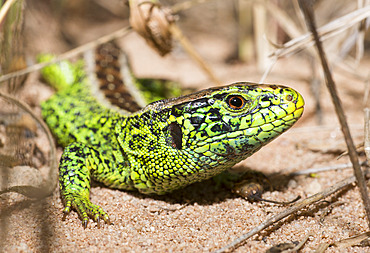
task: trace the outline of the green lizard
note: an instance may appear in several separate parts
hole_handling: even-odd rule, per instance
[[[77,211],[85,228],[91,218],[99,224],[101,218],[107,223],[111,223],[107,214],[101,207],[91,203],[89,197],[91,180],[98,181],[109,187],[126,190],[136,190],[145,194],[164,194],[191,184],[217,175],[250,156],[266,144],[291,127],[302,116],[304,103],[302,96],[291,88],[277,85],[263,85],[241,82],[226,86],[211,88],[176,98],[157,101],[141,108],[145,100],[140,96],[133,76],[127,72],[120,70],[122,60],[114,43],[107,43],[108,47],[100,46],[90,62],[98,62],[100,73],[95,76],[85,73],[80,63],[73,65],[68,62],[52,65],[43,69],[43,77],[57,88],[58,92],[42,104],[42,115],[59,142],[65,147],[60,163],[59,170],[60,192],[65,206],[64,217],[73,209]],[[95,81],[105,92],[97,92]],[[88,70],[96,69],[86,62]],[[106,102],[109,97],[113,99],[110,105]],[[123,84],[119,78],[126,79]]]

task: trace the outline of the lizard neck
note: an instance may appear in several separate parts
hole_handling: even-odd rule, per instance
[[[188,184],[195,182],[202,181],[220,173],[244,158],[239,156],[238,159],[213,162],[208,159],[203,159],[202,156],[195,153],[182,142],[182,129],[176,124],[170,121],[171,109],[158,111],[145,110],[125,118],[117,125],[115,130],[119,144],[128,160],[130,165],[130,176],[136,188],[141,192],[147,194],[153,193],[162,194],[178,189]]]

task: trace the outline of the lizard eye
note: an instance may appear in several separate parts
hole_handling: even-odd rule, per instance
[[[245,98],[239,95],[231,95],[227,97],[226,101],[229,107],[234,110],[239,110],[243,108],[247,102]]]

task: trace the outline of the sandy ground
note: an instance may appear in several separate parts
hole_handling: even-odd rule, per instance
[[[263,202],[253,203],[234,195],[224,188],[217,188],[213,181],[208,180],[164,196],[146,196],[138,193],[114,190],[98,186],[91,189],[92,202],[101,206],[109,213],[113,225],[103,225],[99,230],[94,222],[90,222],[87,229],[83,229],[76,213],[72,213],[62,222],[62,203],[57,188],[52,196],[40,201],[33,201],[16,193],[0,195],[1,243],[1,250],[5,252],[73,252],[77,251],[94,252],[208,252],[217,250],[287,207]],[[310,168],[317,168],[348,163],[348,156],[337,160],[337,155],[346,149],[338,122],[326,88],[322,87],[321,99],[324,113],[323,125],[317,125],[313,99],[308,83],[310,76],[309,66],[301,54],[279,61],[265,82],[289,85],[300,92],[306,100],[305,112],[301,120],[289,131],[237,166],[239,170],[253,169],[265,173],[273,183],[274,190],[265,192],[263,198],[284,201],[293,199],[298,195],[304,198],[322,190],[353,174],[351,169],[321,173],[314,176],[286,177],[289,173]],[[239,252],[262,252],[277,244],[300,241],[310,234],[309,239],[301,251],[308,252],[317,248],[320,243],[330,243],[362,233],[368,230],[361,198],[356,187],[352,186],[327,198],[321,202],[307,207],[270,227],[247,241],[234,251]],[[134,33],[119,41],[130,56],[135,73],[139,76],[152,76],[170,78],[180,81],[187,87],[207,88],[212,85],[201,71],[177,45],[173,54],[162,59],[146,46],[144,41]],[[203,37],[195,37],[193,42],[220,79],[226,84],[236,81],[259,81],[261,75],[254,66],[240,63],[229,65],[223,61],[231,52],[229,39],[211,34]],[[363,139],[363,105],[364,83],[349,75],[344,75],[343,71],[335,70],[334,75],[354,140],[358,145]],[[63,52],[68,48],[49,27],[49,34],[38,29],[39,35],[35,35],[34,24],[51,16],[36,16],[33,11],[26,27],[30,29],[28,45],[35,51]],[[38,81],[38,73],[30,76],[19,97],[32,102],[34,111],[39,112],[38,102],[52,94],[51,89]],[[82,43],[123,26],[125,22],[112,21],[102,25],[90,26],[87,35],[79,36],[77,42]],[[370,252],[370,245],[363,244],[347,248],[329,248],[326,252]],[[370,60],[368,56],[362,61],[357,70],[366,76],[370,67]],[[66,22],[71,34],[82,30],[73,26],[74,22]],[[44,39],[36,39],[40,34],[45,35]],[[53,27],[54,23],[50,21],[49,26]],[[85,29],[81,20],[80,25]]]

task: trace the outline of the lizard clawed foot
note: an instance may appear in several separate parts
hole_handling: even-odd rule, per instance
[[[111,224],[108,214],[99,206],[91,203],[89,199],[85,197],[73,194],[74,195],[70,194],[64,197],[65,209],[63,210],[64,214],[62,220],[65,220],[66,216],[70,213],[72,208],[76,210],[82,222],[83,227],[86,229],[90,217],[93,221],[97,222],[97,227],[100,228],[100,223],[101,217],[105,222],[107,225]]]

